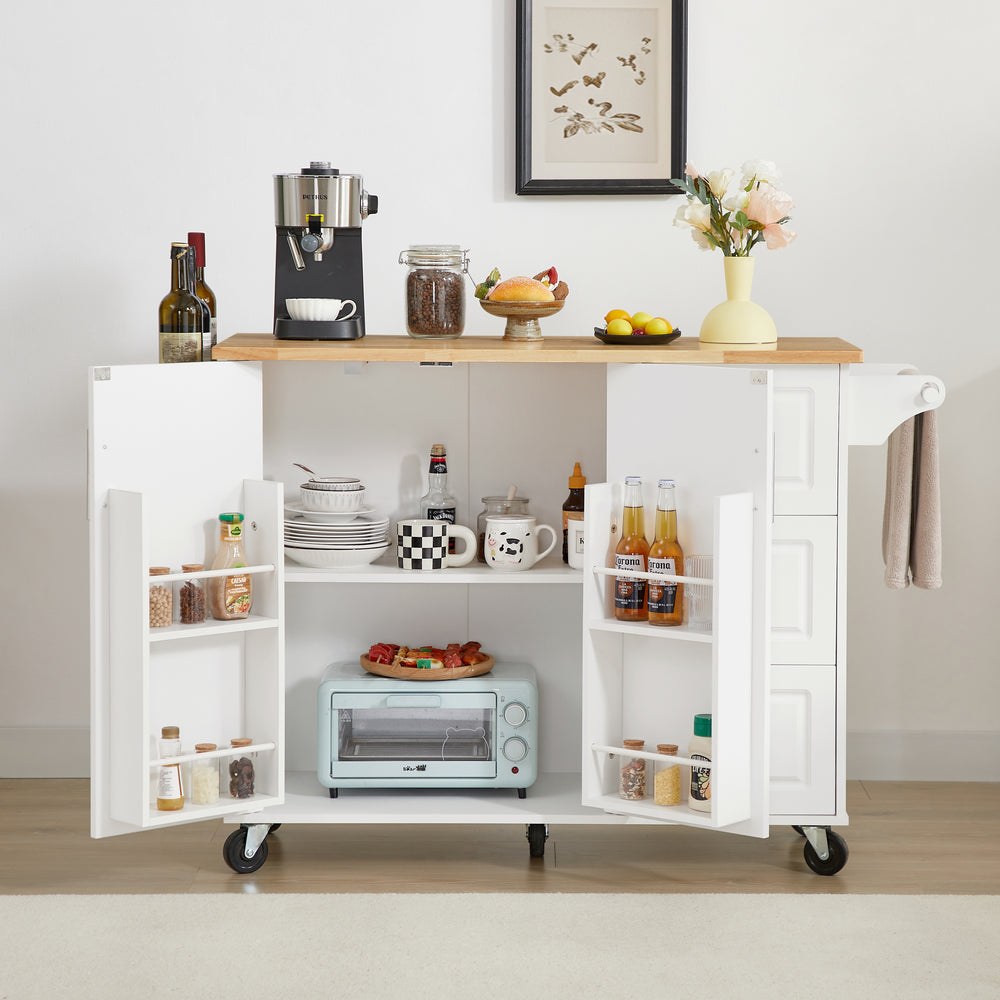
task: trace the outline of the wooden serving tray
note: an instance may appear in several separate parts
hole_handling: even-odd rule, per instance
[[[479,663],[453,668],[423,669],[390,664],[374,663],[365,655],[360,656],[360,664],[368,673],[391,678],[422,681],[463,679],[484,674],[491,670],[495,662],[492,656],[484,654],[487,658]]]

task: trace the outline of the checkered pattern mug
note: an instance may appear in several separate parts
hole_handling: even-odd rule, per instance
[[[397,564],[399,568],[425,571],[466,565],[476,556],[476,538],[471,529],[445,521],[425,519],[409,519],[397,521]],[[464,540],[463,552],[448,555],[449,535]]]

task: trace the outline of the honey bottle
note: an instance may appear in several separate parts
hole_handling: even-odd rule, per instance
[[[658,493],[654,541],[649,552],[648,565],[650,573],[663,573],[673,575],[684,575],[683,553],[677,539],[677,516],[674,496],[675,480],[662,478],[658,483]],[[651,625],[664,626],[681,625],[683,620],[683,584],[666,581],[650,581],[648,588],[648,620]]]
[[[646,572],[650,548],[644,532],[644,509],[642,495],[642,482],[640,477],[630,476],[625,479],[623,512],[621,524],[622,536],[615,551],[615,569]],[[615,577],[615,616],[617,620],[634,622],[647,620],[647,588],[645,580],[625,577]]]

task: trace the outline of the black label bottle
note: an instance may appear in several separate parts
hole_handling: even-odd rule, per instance
[[[171,289],[161,301],[159,308],[159,363],[193,362],[202,361],[202,344],[208,310],[194,292],[194,277],[193,252],[188,244],[174,243],[171,247]]]
[[[658,485],[658,496],[654,540],[649,553],[648,566],[650,574],[658,572],[673,575],[684,575],[683,553],[677,539],[677,516],[674,496],[675,482],[670,479],[660,479]],[[648,619],[650,624],[661,626],[675,626],[683,623],[683,585],[675,582],[665,582],[650,581],[648,588]]]
[[[690,788],[688,805],[692,809],[705,812],[711,812],[711,768],[692,765],[690,771]],[[694,761],[701,760],[708,762],[712,761],[712,714],[699,714],[694,717],[694,733],[689,745],[689,758]]]
[[[447,476],[447,454],[444,444],[434,444],[431,450],[428,477],[430,486],[427,492],[420,500],[420,518],[445,521],[452,524],[456,524],[457,499],[448,491]],[[449,553],[453,554],[455,550],[455,539],[449,535]]]
[[[206,259],[205,250],[205,234],[201,232],[188,232],[188,242],[194,252],[195,275],[194,288],[195,293],[205,304],[209,311],[209,330],[203,332],[202,351],[202,361],[212,361],[211,349],[217,344],[217,305],[215,293],[207,283],[204,276]]]
[[[622,521],[622,536],[616,548],[614,569],[646,572],[649,546],[644,533],[644,513],[641,477],[626,477]],[[615,577],[615,615],[617,620],[628,621],[643,621],[647,620],[646,581],[642,579]]]
[[[576,462],[573,473],[569,478],[568,484],[570,492],[562,507],[562,527],[563,531],[562,552],[563,563],[569,563],[568,540],[568,528],[570,520],[584,520],[584,488],[586,484],[586,478],[582,475],[580,462]]]

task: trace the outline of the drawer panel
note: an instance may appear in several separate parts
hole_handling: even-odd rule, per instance
[[[836,812],[836,676],[834,666],[785,665],[772,667],[770,705],[770,815],[828,815]]]
[[[779,664],[832,664],[836,662],[837,589],[837,518],[832,516],[785,516],[774,518],[772,542],[771,662]]]
[[[838,365],[812,367],[780,367],[772,371],[775,439],[774,458],[774,514],[837,514],[839,430],[839,397],[840,375]]]

